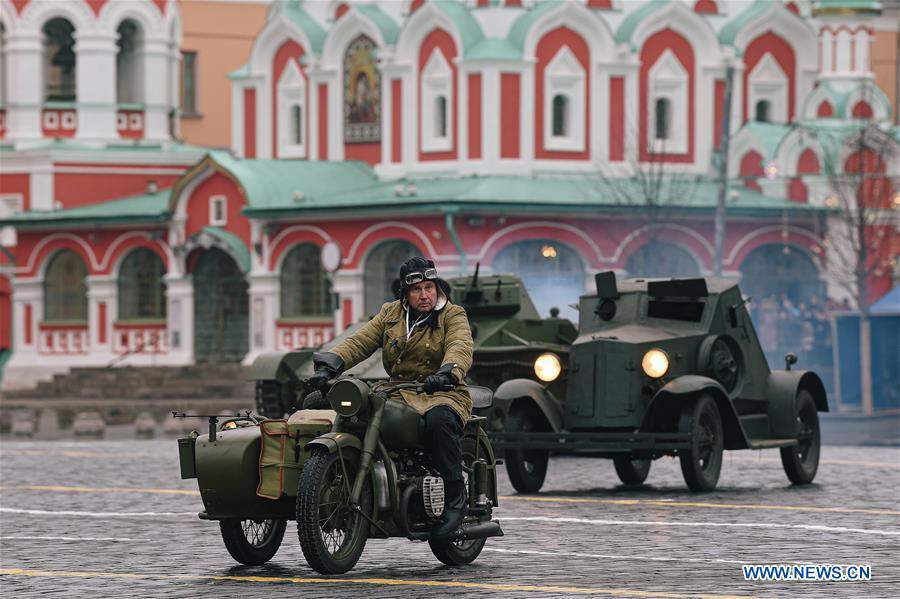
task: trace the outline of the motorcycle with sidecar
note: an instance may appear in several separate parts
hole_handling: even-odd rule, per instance
[[[448,538],[430,539],[430,529],[443,512],[443,481],[432,466],[423,444],[424,418],[395,395],[402,390],[421,391],[421,383],[373,381],[347,377],[334,380],[326,396],[331,409],[302,409],[286,419],[262,419],[249,414],[218,422],[217,416],[209,416],[209,434],[195,432],[179,441],[182,478],[196,478],[205,510],[198,515],[201,519],[218,521],[225,546],[234,559],[249,566],[265,563],[275,555],[282,541],[288,520],[296,520],[301,549],[310,566],[322,574],[346,573],[357,563],[368,539],[398,537],[427,542],[436,558],[450,566],[472,563],[482,551],[487,538],[504,535],[498,522],[491,517],[497,505],[496,460],[484,427],[485,418],[473,415],[465,425],[462,439],[463,471],[468,491],[468,512],[460,529]],[[475,408],[490,408],[493,393],[485,387],[468,387]]]

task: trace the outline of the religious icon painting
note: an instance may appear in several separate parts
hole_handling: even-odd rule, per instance
[[[361,34],[349,46],[344,57],[344,135],[346,143],[377,142],[381,140],[381,113],[380,76],[376,64],[376,46],[370,38]]]

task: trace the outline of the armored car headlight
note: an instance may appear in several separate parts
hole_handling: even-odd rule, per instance
[[[549,383],[557,379],[561,373],[562,367],[558,356],[552,353],[544,353],[535,360],[534,369],[536,375],[541,381]]]
[[[659,349],[654,348],[646,352],[642,360],[642,367],[646,375],[652,378],[657,379],[663,377],[667,372],[669,368],[669,359],[666,353]]]

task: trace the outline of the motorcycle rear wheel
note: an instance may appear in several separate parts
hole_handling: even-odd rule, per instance
[[[480,554],[485,544],[486,538],[476,539],[459,541],[441,540],[429,540],[429,545],[435,557],[443,563],[450,566],[458,566],[472,563]]]
[[[326,450],[318,450],[313,452],[304,465],[299,481],[297,500],[297,519],[298,535],[302,551],[309,565],[320,574],[342,574],[352,569],[360,558],[367,540],[369,523],[364,516],[350,507],[350,492],[358,467],[358,454],[344,449],[343,454],[348,480],[345,480],[338,453],[330,453]],[[360,498],[360,509],[367,515],[371,514],[372,490],[367,476]]]

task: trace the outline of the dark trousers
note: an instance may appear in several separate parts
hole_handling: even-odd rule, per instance
[[[458,415],[449,406],[438,406],[427,411],[424,417],[427,448],[432,456],[432,462],[445,482],[462,481],[462,470],[461,461],[462,457],[460,440],[463,432],[462,424]]]

